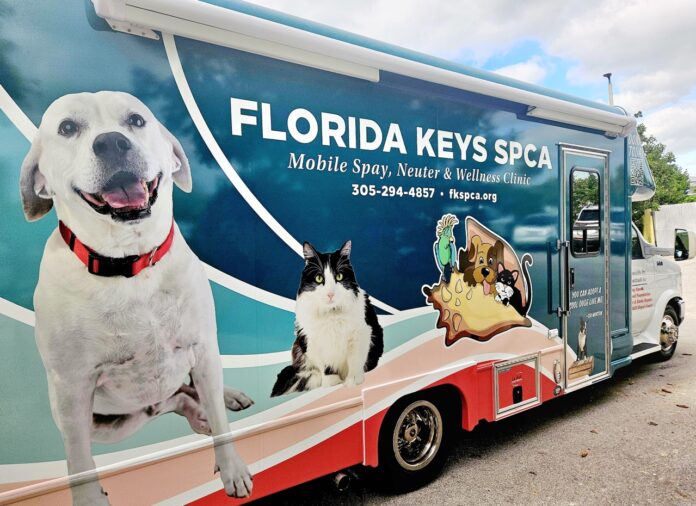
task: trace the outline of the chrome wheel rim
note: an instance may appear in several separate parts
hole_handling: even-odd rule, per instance
[[[405,469],[414,471],[424,468],[435,458],[442,440],[442,418],[438,409],[431,403],[425,400],[419,400],[406,407],[398,418],[393,435],[393,449],[397,462]]]
[[[665,314],[661,323],[660,340],[662,351],[668,352],[678,340],[679,329],[670,314]]]

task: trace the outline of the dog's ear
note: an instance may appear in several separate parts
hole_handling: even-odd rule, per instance
[[[184,192],[190,193],[192,189],[192,181],[190,165],[186,155],[178,139],[165,127],[160,123],[161,132],[166,139],[172,144],[174,157],[177,160],[176,165],[172,171],[173,182]]]
[[[493,255],[494,253],[496,259],[502,260],[504,255],[504,246],[501,240],[496,240],[493,247]]]
[[[45,177],[41,172],[39,168],[39,159],[41,152],[41,145],[38,132],[31,147],[22,164],[20,175],[20,192],[25,216],[28,221],[36,221],[48,213],[51,209],[53,205],[52,195],[48,189]]]
[[[472,237],[470,246],[468,252],[468,258],[469,262],[473,262],[480,247],[482,243],[482,239],[477,235]]]
[[[471,240],[467,250],[462,249],[464,248],[459,248],[458,263],[458,267],[461,273],[462,272],[471,265],[474,261],[475,256],[479,245],[481,244],[481,240],[479,236],[473,236]]]

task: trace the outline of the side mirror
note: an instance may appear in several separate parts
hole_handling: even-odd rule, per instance
[[[675,236],[674,259],[680,261],[690,259],[696,257],[696,233],[682,229],[675,229]]]

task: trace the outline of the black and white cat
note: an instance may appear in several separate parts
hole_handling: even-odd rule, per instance
[[[528,267],[532,262],[531,255],[525,254],[522,258],[521,262],[525,278],[525,284],[527,291],[526,301],[523,305],[521,291],[515,286],[519,276],[519,271],[515,270],[510,271],[504,267],[503,263],[498,263],[497,275],[495,287],[496,293],[495,301],[502,302],[505,306],[510,305],[522,316],[526,315],[532,300],[531,282],[529,278]]]
[[[295,339],[292,349],[292,364],[286,367],[279,373],[271,394],[272,397],[293,392],[309,390],[323,386],[332,386],[342,383],[349,387],[363,383],[365,372],[375,369],[383,352],[383,331],[367,294],[359,288],[350,260],[351,241],[347,241],[340,249],[332,253],[321,253],[305,241],[303,248],[305,263],[296,300]]]
[[[578,335],[578,351],[577,356],[578,360],[583,360],[587,358],[587,323],[585,319],[581,317],[580,320],[580,327]]]

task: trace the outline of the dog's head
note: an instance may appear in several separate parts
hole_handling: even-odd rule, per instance
[[[92,213],[104,220],[134,223],[147,218],[153,211],[159,196],[171,199],[172,181],[188,193],[191,189],[191,176],[188,161],[178,140],[161,124],[141,101],[127,93],[103,91],[96,93],[83,93],[66,95],[53,102],[45,112],[35,138],[22,166],[20,180],[20,189],[26,218],[30,221],[37,220],[49,212],[55,201],[57,207]]]
[[[480,236],[477,235],[472,237],[469,249],[469,262],[473,269],[473,277],[476,283],[485,283],[489,285],[496,283],[497,274],[496,267],[503,259],[503,253],[504,247],[501,241],[498,240],[493,244],[483,242]]]

